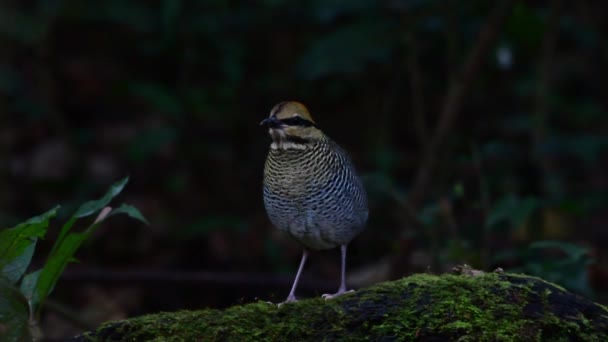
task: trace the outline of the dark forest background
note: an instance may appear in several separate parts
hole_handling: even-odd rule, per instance
[[[98,197],[115,181],[129,174],[131,180],[120,199],[137,206],[150,222],[149,227],[127,218],[111,218],[78,252],[79,263],[69,266],[46,307],[42,324],[48,338],[63,338],[109,320],[159,311],[227,306],[259,299],[280,302],[287,294],[301,254],[299,246],[272,228],[263,209],[261,190],[262,170],[270,139],[259,123],[277,102],[296,99],[306,104],[322,130],[350,152],[370,194],[369,228],[350,245],[347,273],[354,288],[419,272],[444,272],[461,263],[490,272],[495,268],[537,275],[604,304],[608,303],[608,209],[608,129],[606,80],[608,64],[607,23],[608,3],[587,1],[321,0],[298,2],[276,0],[254,1],[121,0],[93,1],[0,1],[0,228],[6,228],[61,203],[60,222],[84,200]],[[304,275],[299,297],[315,296],[338,287],[339,255],[337,250],[313,254]],[[61,225],[57,224],[39,247],[34,264],[39,267]]]

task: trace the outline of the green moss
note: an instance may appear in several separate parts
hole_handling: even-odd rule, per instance
[[[385,339],[410,340],[434,337],[460,341],[528,341],[581,339],[587,341],[603,341],[608,330],[608,309],[567,292],[562,288],[537,278],[522,275],[486,274],[476,276],[419,274],[395,281],[382,283],[330,301],[318,298],[303,300],[281,306],[260,302],[237,306],[221,311],[211,309],[154,314],[106,324],[95,331],[82,336],[80,340],[114,341],[227,340],[354,340]]]
[[[479,277],[471,277],[451,275],[438,276],[424,275],[419,275],[408,278],[404,283],[416,285],[410,300],[416,304],[398,312],[390,317],[382,324],[376,327],[376,331],[385,336],[402,336],[408,338],[413,338],[427,335],[431,332],[447,336],[459,336],[461,341],[472,338],[476,340],[492,340],[501,336],[515,336],[521,331],[526,321],[513,321],[508,324],[502,324],[504,318],[516,316],[522,311],[521,303],[511,301],[508,291],[512,287],[510,283],[499,280],[499,276],[490,274]]]

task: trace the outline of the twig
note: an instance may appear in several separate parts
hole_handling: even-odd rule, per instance
[[[486,21],[480,33],[478,40],[467,58],[461,73],[451,84],[446,96],[435,131],[425,150],[422,161],[416,175],[408,201],[410,206],[417,208],[423,198],[432,177],[442,145],[446,139],[463,104],[464,100],[484,61],[497,37],[499,30],[513,6],[514,0],[503,0],[498,3]]]

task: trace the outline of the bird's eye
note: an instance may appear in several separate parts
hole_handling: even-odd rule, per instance
[[[279,120],[284,124],[290,126],[300,126],[305,127],[316,126],[313,122],[303,118],[299,116],[295,116],[290,118]]]

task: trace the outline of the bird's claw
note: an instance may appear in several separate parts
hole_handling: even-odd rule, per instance
[[[322,298],[326,300],[331,299],[333,299],[340,296],[344,294],[353,293],[356,291],[352,290],[339,290],[339,291],[333,294],[324,294],[323,293]]]
[[[287,304],[297,302],[297,300],[295,296],[293,295],[289,295],[286,300],[282,302],[277,304],[277,308],[278,306],[279,308],[285,304]]]

